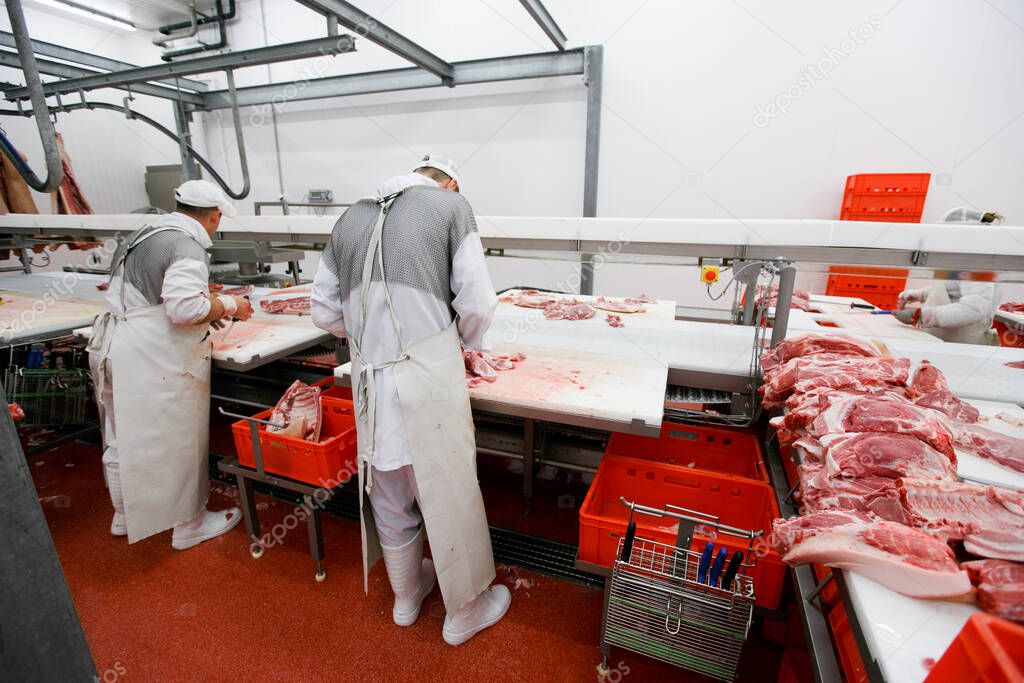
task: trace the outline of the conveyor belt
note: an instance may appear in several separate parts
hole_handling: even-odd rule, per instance
[[[603,578],[575,569],[577,546],[491,526],[490,528],[492,545],[496,562],[512,564],[549,576],[596,587],[603,586]],[[335,517],[355,521],[359,519],[357,491],[353,485],[341,485],[326,504],[324,510]],[[282,501],[299,505],[301,497],[297,493],[257,483],[255,489],[257,493],[270,496]],[[210,475],[212,480],[234,486],[234,477],[220,471],[216,464],[225,456],[211,453],[210,462]]]
[[[671,385],[667,387],[665,399],[667,403],[700,403],[704,404],[719,403],[730,403],[733,395],[729,392],[704,389],[696,387],[687,387]]]

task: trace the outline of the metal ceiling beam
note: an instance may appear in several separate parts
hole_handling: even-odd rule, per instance
[[[239,106],[248,106],[387,92],[438,87],[445,85],[439,78],[418,68],[407,68],[314,79],[300,83],[279,83],[238,89],[237,93]],[[503,81],[578,75],[584,74],[584,50],[580,48],[561,52],[552,52],[457,62],[452,64],[452,85],[464,85]],[[231,107],[227,90],[218,90],[203,94],[204,108],[208,110]]]
[[[108,58],[50,43],[32,39],[31,44],[35,54],[70,62],[103,71],[118,71],[137,68],[137,65]],[[209,90],[209,85],[198,81],[187,79],[180,79],[180,85],[184,89],[202,92]],[[13,34],[5,31],[0,31],[0,47],[16,48]],[[175,79],[167,79],[159,82],[176,87]]]
[[[56,76],[67,79],[83,77],[103,73],[84,68],[37,58],[36,62],[40,73],[51,76]],[[130,87],[132,91],[136,93],[177,101],[179,97],[179,92],[173,89],[158,85],[146,83],[138,83]],[[20,70],[22,66],[18,55],[7,51],[0,50],[0,65]],[[183,90],[180,94],[182,100],[192,106],[201,106],[203,102],[201,95]],[[15,86],[10,92],[22,88]],[[127,90],[129,86],[117,86]],[[7,99],[17,99],[12,96]]]
[[[559,50],[564,50],[566,46],[567,38],[548,11],[541,0],[520,0],[520,2],[534,20],[542,29],[552,41]]]
[[[347,2],[340,0],[296,0],[302,5],[327,17],[335,16],[339,23],[359,35],[410,61],[444,80],[446,85],[454,85],[450,82],[453,78],[453,65],[449,63]]]
[[[134,68],[108,73],[83,76],[46,84],[43,91],[47,96],[52,95],[106,87],[115,87],[163,79],[266,64],[355,51],[354,39],[350,34],[339,35],[253,49],[206,56],[164,64]],[[27,88],[18,88],[4,94],[9,99],[21,99],[28,96]]]

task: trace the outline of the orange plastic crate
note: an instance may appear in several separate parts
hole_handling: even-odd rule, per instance
[[[950,681],[958,683],[1010,683],[1024,681],[1024,627],[983,612],[976,612],[970,617],[954,640],[930,672],[926,681],[936,683]]]
[[[770,533],[772,520],[779,516],[773,490],[768,484],[738,477],[623,456],[610,455],[603,458],[580,510],[580,527],[579,560],[607,567],[612,567],[619,537],[625,534],[629,510],[620,501],[620,496],[643,505],[660,509],[669,504],[718,516],[721,523],[742,529],[763,530],[765,535]],[[786,569],[779,556],[761,542],[754,545],[764,551],[753,568],[743,569],[754,582],[756,604],[771,609],[778,606]],[[672,519],[635,515],[638,537],[674,546],[678,528]],[[701,550],[709,540],[717,547],[727,547],[730,555],[737,550],[747,553],[746,540],[719,534],[715,539],[695,532],[692,547]]]
[[[259,424],[259,436],[264,466],[266,472],[314,485],[332,488],[345,481],[356,473],[357,444],[355,420],[352,402],[323,395],[321,399],[323,419],[320,442],[312,442],[267,431],[265,425]],[[232,431],[240,464],[252,468],[256,467],[249,422],[242,419],[232,424]],[[266,421],[271,416],[272,408],[253,416]]]
[[[920,174],[860,174],[848,176],[841,208],[840,220],[848,220],[898,222],[920,222],[926,199],[931,174]]]
[[[907,269],[832,265],[829,269],[829,274],[826,287],[826,294],[834,296],[842,296],[865,299],[876,306],[890,311],[898,306],[898,296],[906,287]]]
[[[810,656],[806,650],[789,647],[784,649],[780,665],[777,683],[813,683],[814,677],[811,669]]]
[[[660,437],[654,438],[618,433],[612,433],[604,455],[616,455],[633,457],[656,462],[709,471],[765,482],[769,482],[762,456],[760,440],[752,433],[736,429],[714,428],[665,422],[662,426]]]

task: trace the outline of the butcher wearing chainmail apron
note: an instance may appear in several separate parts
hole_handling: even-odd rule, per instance
[[[461,348],[480,350],[497,303],[471,207],[459,193],[460,175],[451,160],[427,155],[410,174],[390,178],[378,191],[376,198],[359,200],[339,218],[317,270],[311,297],[311,315],[316,326],[349,340],[359,448],[359,479],[365,591],[369,571],[382,556],[395,597],[392,620],[402,627],[415,623],[425,596],[438,584],[447,611],[442,637],[457,646],[504,617],[512,598],[505,586],[491,586],[495,571],[488,526],[476,472],[476,446]],[[432,561],[423,557],[424,539],[430,543]]]

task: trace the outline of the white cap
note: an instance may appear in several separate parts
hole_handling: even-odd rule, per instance
[[[175,190],[175,199],[182,204],[199,208],[219,208],[225,216],[231,217],[237,214],[236,210],[219,187],[207,180],[190,180],[185,182]]]
[[[428,167],[436,169],[444,173],[456,181],[461,189],[462,183],[459,171],[455,163],[452,159],[430,154],[426,154],[413,170],[414,172],[422,168]]]

